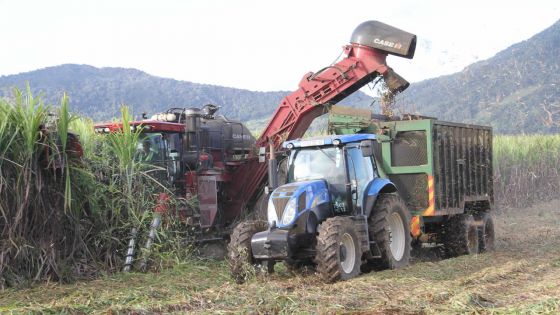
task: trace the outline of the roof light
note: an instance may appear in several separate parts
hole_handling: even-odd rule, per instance
[[[290,150],[294,148],[294,144],[292,143],[288,143],[286,147]]]
[[[339,139],[335,139],[332,141],[333,145],[338,146],[341,144],[341,140]]]

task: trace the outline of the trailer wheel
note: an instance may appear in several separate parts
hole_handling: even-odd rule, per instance
[[[476,254],[479,250],[479,232],[475,224],[473,216],[469,214],[460,214],[448,218],[444,225],[443,232],[443,242],[445,253],[447,257],[455,257],[463,255]]]
[[[360,241],[353,220],[348,217],[334,217],[328,219],[318,226],[318,232],[316,254],[317,271],[324,281],[330,283],[340,280],[346,280],[354,277],[358,275],[360,270],[362,251],[361,252]]]
[[[495,249],[495,236],[494,223],[491,214],[487,212],[483,212],[481,216],[481,221],[482,223],[478,230],[479,246],[479,252],[483,252],[492,251]]]
[[[368,261],[368,264],[374,269],[397,269],[405,267],[409,265],[412,239],[410,231],[410,225],[411,217],[404,202],[398,195],[390,194],[381,194],[376,203],[368,222],[370,235],[377,244],[381,253],[381,258]]]
[[[254,234],[266,230],[268,226],[267,221],[246,221],[238,224],[234,229],[231,235],[231,239],[228,245],[228,251],[227,258],[231,274],[236,283],[241,284],[254,272],[253,268],[259,263],[253,259],[251,248],[251,239]]]

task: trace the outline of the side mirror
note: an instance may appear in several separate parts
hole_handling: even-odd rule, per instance
[[[360,142],[360,148],[362,152],[362,156],[367,157],[372,156],[374,155],[374,151],[373,146],[374,148],[373,140],[364,140]]]

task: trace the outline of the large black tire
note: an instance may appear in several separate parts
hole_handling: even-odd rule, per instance
[[[444,223],[442,239],[446,257],[455,257],[463,255],[476,254],[479,252],[479,233],[474,221],[473,215],[468,214],[459,214],[448,218]]]
[[[317,271],[321,277],[325,282],[330,283],[340,280],[346,280],[355,277],[360,273],[360,269],[362,252],[359,238],[354,221],[349,217],[334,217],[326,220],[318,227],[318,231],[316,251],[316,257]]]
[[[240,284],[246,281],[253,271],[252,269],[257,263],[253,258],[251,248],[251,239],[254,234],[265,230],[269,227],[266,221],[246,221],[238,224],[234,229],[231,235],[231,239],[228,248],[227,258],[231,274],[236,283]]]
[[[263,189],[263,191],[261,191],[257,199],[254,207],[254,211],[250,217],[254,218],[254,220],[262,221],[266,221],[267,219],[267,211],[268,199],[269,195],[266,194]]]
[[[480,217],[481,224],[478,229],[479,245],[479,251],[480,253],[489,251],[493,251],[495,248],[495,232],[493,219],[490,213],[486,212],[483,212]]]
[[[412,239],[410,229],[411,216],[404,202],[398,195],[390,194],[381,194],[376,202],[368,221],[370,237],[375,241],[381,253],[381,258],[372,260],[368,262],[372,269],[397,269],[405,267],[409,265],[411,254],[411,243]]]

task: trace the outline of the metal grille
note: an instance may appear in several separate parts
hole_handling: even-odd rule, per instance
[[[395,138],[391,145],[391,162],[392,166],[412,166],[427,165],[427,140],[425,131],[401,131],[397,133]]]
[[[274,198],[272,199],[276,212],[278,220],[279,219],[281,219],[284,209],[290,198],[288,197],[286,198]]]
[[[427,176],[424,172],[420,174],[397,174],[389,175],[390,180],[398,187],[400,196],[404,199],[410,211],[420,211],[424,210],[428,207]]]
[[[303,193],[299,196],[298,201],[298,211],[302,211],[305,210],[306,204],[306,198],[307,194],[305,193]]]
[[[493,203],[492,150],[492,132],[490,128],[478,126],[453,124],[441,122],[437,122],[434,126],[435,137],[434,146],[434,170],[436,207],[440,210],[463,209],[465,200],[487,198]]]

